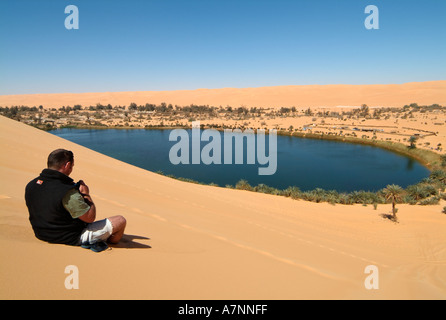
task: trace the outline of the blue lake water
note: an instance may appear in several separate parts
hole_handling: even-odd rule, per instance
[[[222,164],[218,165],[192,164],[172,164],[169,159],[169,150],[178,142],[169,140],[170,130],[154,130],[134,129],[130,130],[114,129],[97,130],[91,129],[62,129],[51,131],[51,133],[101,153],[153,172],[161,171],[165,174],[172,174],[177,177],[183,177],[206,183],[215,183],[221,186],[234,185],[242,178],[254,186],[262,183],[280,189],[284,189],[290,186],[297,186],[303,191],[318,188],[348,192],[356,190],[376,191],[385,187],[389,184],[397,184],[404,188],[421,180],[429,175],[429,170],[416,161],[408,157],[375,147],[348,143],[283,136],[277,136],[277,169],[274,175],[258,175],[258,168],[267,166],[258,163],[251,165],[246,164],[246,156],[243,164]],[[202,149],[209,142],[201,142]]]

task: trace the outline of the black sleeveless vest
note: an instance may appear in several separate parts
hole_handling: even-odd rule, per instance
[[[41,240],[53,243],[72,245],[80,245],[80,235],[87,224],[79,219],[73,219],[70,214],[64,207],[62,203],[63,198],[67,192],[75,187],[74,180],[64,174],[52,169],[44,169],[40,176],[29,182],[25,190],[25,198],[29,213],[29,219],[36,237]]]

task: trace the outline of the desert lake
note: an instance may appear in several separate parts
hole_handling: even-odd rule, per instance
[[[356,190],[377,191],[389,184],[397,184],[404,188],[429,176],[429,170],[416,160],[406,156],[372,146],[333,141],[282,136],[277,136],[277,169],[273,175],[258,175],[259,164],[247,164],[247,160],[240,164],[200,164],[172,164],[169,158],[169,152],[176,142],[168,140],[171,130],[119,129],[77,129],[65,128],[50,132],[58,136],[119,160],[151,171],[190,179],[207,184],[214,183],[220,186],[235,185],[240,179],[246,179],[252,186],[263,184],[279,189],[285,189],[290,186],[297,186],[303,191],[319,188],[341,192],[350,192]],[[244,150],[244,160],[247,152],[245,141]],[[200,142],[202,147],[208,142]],[[191,136],[191,130],[187,131]]]

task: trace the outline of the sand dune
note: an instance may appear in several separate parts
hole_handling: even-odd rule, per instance
[[[440,213],[442,206],[399,206],[399,225],[383,219],[379,215],[390,212],[390,205],[380,205],[376,211],[370,206],[348,206],[310,203],[269,195],[185,183],[134,167],[20,123],[0,116],[0,180],[0,299],[245,299],[446,299],[446,215]],[[120,246],[99,254],[81,248],[47,244],[34,238],[23,197],[25,184],[43,170],[48,152],[60,147],[71,149],[75,152],[76,165],[72,176],[75,180],[82,179],[88,184],[98,208],[98,219],[122,213],[128,221],[125,240]],[[364,285],[366,265],[376,265],[379,270],[379,290],[367,290]],[[67,290],[64,285],[67,265],[76,265],[79,270],[79,290]]]
[[[58,108],[64,106],[73,106],[77,104],[88,106],[100,103],[104,105],[128,105],[133,102],[137,104],[153,103],[158,104],[164,102],[182,106],[191,104],[238,107],[242,105],[249,107],[314,107],[359,106],[365,103],[370,106],[387,107],[401,107],[406,104],[415,103],[422,105],[439,104],[446,105],[446,81],[431,81],[429,82],[417,82],[401,84],[381,85],[311,85],[244,88],[203,89],[191,90],[120,92],[44,94],[14,95],[6,95],[0,96],[0,106],[24,105],[29,106],[37,106],[42,105],[46,108]]]

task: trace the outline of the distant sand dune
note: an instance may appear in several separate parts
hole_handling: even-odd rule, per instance
[[[406,104],[415,103],[422,105],[428,105],[436,103],[442,105],[446,105],[446,81],[432,81],[428,82],[417,82],[401,84],[379,85],[311,85],[244,88],[203,89],[191,90],[119,92],[44,94],[16,95],[6,95],[0,96],[0,106],[22,105],[33,106],[42,105],[46,108],[57,108],[63,106],[72,106],[79,104],[86,106],[94,105],[98,103],[116,105],[128,105],[133,102],[137,104],[153,103],[158,104],[164,102],[182,106],[190,104],[239,107],[243,105],[249,107],[316,107],[359,106],[366,103],[368,106],[401,107]]]
[[[446,299],[446,216],[440,212],[445,204],[433,206],[398,205],[399,225],[380,217],[391,210],[391,205],[379,205],[376,211],[372,206],[319,204],[259,193],[186,183],[137,168],[26,125],[0,116],[0,284],[0,299],[285,299]],[[76,165],[72,177],[76,180],[82,179],[88,184],[97,207],[99,219],[123,213],[128,223],[124,240],[119,246],[99,254],[81,248],[47,244],[36,239],[33,234],[24,200],[25,184],[38,175],[45,165],[48,152],[60,147],[71,149],[75,152]],[[367,275],[363,271],[371,263],[379,268],[379,290],[367,290],[364,285]],[[68,264],[79,267],[79,290],[67,290],[64,285]]]

